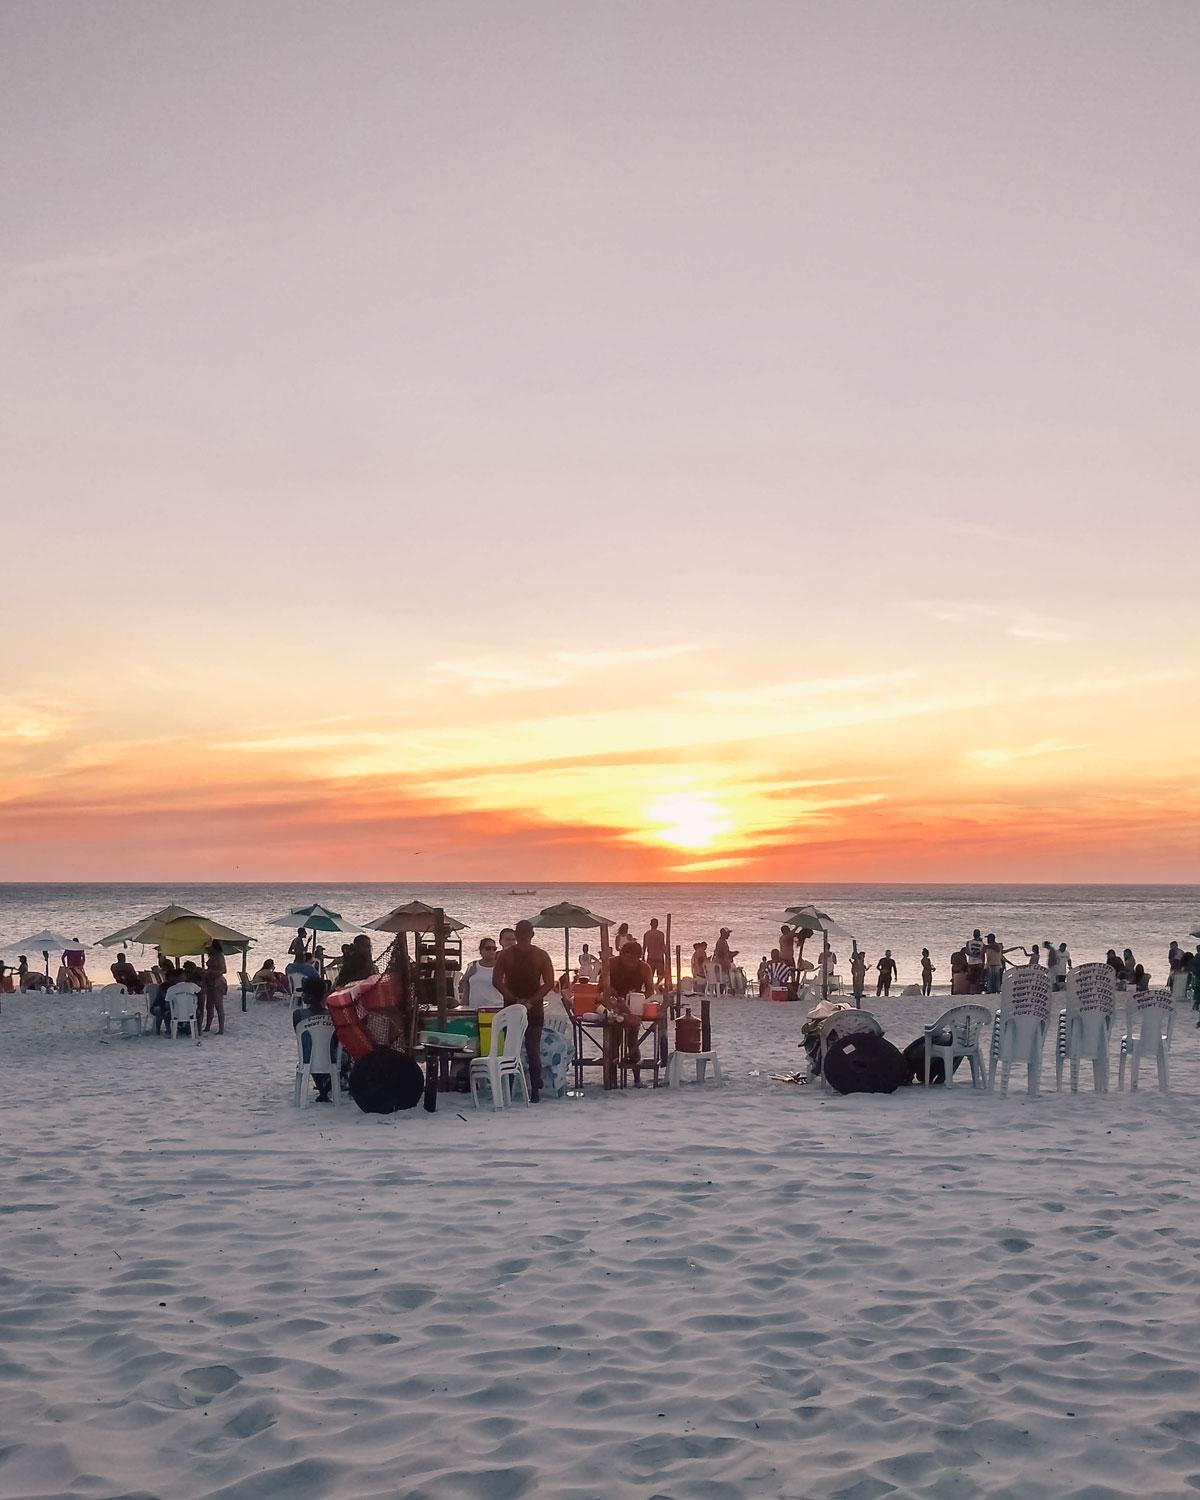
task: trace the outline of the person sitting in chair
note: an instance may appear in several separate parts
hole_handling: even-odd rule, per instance
[[[140,995],[144,990],[144,985],[137,971],[127,959],[126,954],[122,952],[117,955],[117,959],[111,966],[111,972],[115,982],[125,987],[128,993]]]
[[[297,1033],[304,1023],[317,1017],[328,1015],[325,981],[313,975],[303,978],[298,1004],[292,1011],[292,1026]],[[317,1090],[317,1103],[331,1103],[332,1078],[329,1073],[313,1073],[311,1078]],[[311,1038],[306,1035],[301,1039],[302,1062],[311,1062]]]

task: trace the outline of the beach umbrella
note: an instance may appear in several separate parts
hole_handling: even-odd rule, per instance
[[[607,929],[614,925],[609,919],[600,916],[580,905],[569,902],[562,902],[544,909],[531,922],[535,928],[564,930],[565,963],[564,968],[569,971],[569,946],[571,929],[602,928],[602,941],[607,944]]]
[[[302,927],[314,932],[360,935],[363,929],[336,912],[318,903],[313,903],[307,906],[290,909],[286,914],[270,920],[270,925],[290,927],[294,930]]]
[[[253,939],[222,923],[178,905],[173,904],[99,940],[99,947],[121,946],[133,942],[154,947],[166,957],[171,958],[202,954],[214,941],[219,942],[223,949],[241,950],[244,973],[248,965],[248,949]],[[247,987],[244,977],[241,984],[242,1008],[246,1008]]]
[[[395,908],[384,916],[365,924],[368,929],[398,934],[412,933],[421,934],[433,931],[436,909],[422,901],[415,900]],[[447,931],[460,931],[466,929],[468,924],[443,913],[443,920]]]
[[[83,949],[85,945],[54,930],[41,930],[19,941],[8,944],[3,951],[17,953],[18,955],[31,953],[47,955],[44,961],[46,974],[49,975],[49,953],[54,952],[60,953],[69,948]]]
[[[84,944],[53,930],[42,930],[21,940],[8,944],[3,951],[10,952],[26,952],[61,951],[67,948],[85,948]]]
[[[811,904],[786,908],[785,916],[796,926],[822,933],[823,945],[822,984],[822,999],[828,999],[829,962],[828,958],[830,933],[840,933],[850,936],[849,932],[829,914]]]

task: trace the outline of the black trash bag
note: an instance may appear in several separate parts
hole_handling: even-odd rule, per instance
[[[379,1048],[356,1062],[350,1075],[349,1092],[362,1112],[386,1114],[413,1108],[421,1101],[424,1089],[424,1079],[421,1069],[412,1057],[384,1048]]]
[[[916,1039],[905,1048],[903,1055],[910,1070],[908,1081],[924,1085],[924,1035]],[[930,1080],[931,1085],[942,1085],[945,1081],[945,1069],[943,1059],[935,1057],[931,1059]],[[953,1034],[948,1030],[933,1033],[934,1044],[949,1046],[953,1040]],[[960,1055],[954,1059],[953,1072],[957,1073],[959,1067],[966,1059]]]
[[[924,1035],[909,1044],[904,1050],[903,1056],[908,1069],[907,1082],[923,1085],[925,1080],[924,1067]],[[945,1084],[945,1069],[943,1060],[936,1056],[931,1059],[930,1078],[931,1085]]]
[[[892,1093],[909,1079],[909,1069],[902,1052],[885,1039],[872,1033],[854,1032],[833,1043],[825,1055],[825,1077],[827,1084],[841,1094],[860,1092]]]

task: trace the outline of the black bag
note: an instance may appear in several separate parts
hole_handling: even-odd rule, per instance
[[[924,1067],[924,1035],[909,1044],[904,1050],[903,1056],[908,1069],[908,1077],[906,1081],[923,1085],[925,1080]],[[930,1084],[945,1084],[945,1069],[943,1060],[937,1056],[931,1060],[930,1077]]]
[[[412,1057],[384,1048],[379,1048],[356,1062],[350,1075],[349,1092],[362,1112],[386,1114],[413,1108],[421,1101],[424,1089],[424,1079],[421,1069]]]
[[[901,1052],[884,1038],[869,1032],[853,1032],[833,1043],[825,1053],[825,1082],[842,1095],[856,1092],[891,1093],[909,1080],[909,1066]]]

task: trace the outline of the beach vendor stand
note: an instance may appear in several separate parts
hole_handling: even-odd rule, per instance
[[[444,1022],[453,974],[461,969],[462,944],[457,934],[467,928],[468,924],[447,914],[443,909],[415,899],[366,924],[367,929],[393,934],[394,944],[404,956],[420,1002],[438,1007],[439,1024]],[[410,935],[414,939],[411,953],[407,942]]]
[[[411,989],[414,1001],[407,1013],[410,1051],[422,1046],[426,1056],[425,1108],[436,1109],[436,1092],[451,1089],[453,1065],[479,1051],[478,1027],[464,1024],[462,1030],[450,1031],[447,1010],[455,975],[461,968],[461,940],[457,935],[469,925],[447,914],[443,909],[415,899],[366,924],[370,929],[394,934],[387,972],[407,991]],[[423,1003],[432,1023],[436,1008],[436,1030],[421,1030]],[[407,946],[410,935],[415,940],[412,954]]]
[[[254,939],[216,920],[173,904],[99,940],[98,947],[119,947],[134,943],[155,948],[162,956],[171,958],[202,956],[215,940],[227,954],[242,953],[242,968],[240,978],[242,1011],[247,1011],[248,981],[248,951]]]
[[[606,1092],[624,1086],[632,1066],[624,1056],[625,1025],[608,1007],[611,955],[609,932],[614,923],[575,903],[563,902],[543,909],[531,922],[535,929],[562,929],[564,933],[564,972],[570,977],[570,934],[572,930],[599,928],[601,936],[601,968],[599,985],[576,982],[562,998],[573,1028],[575,1087],[582,1090],[586,1068],[599,1067]],[[651,999],[651,1016],[638,1018],[639,1043],[651,1039],[653,1047],[652,1060],[640,1064],[653,1074],[657,1086],[662,1050],[659,1036],[667,1007]]]

